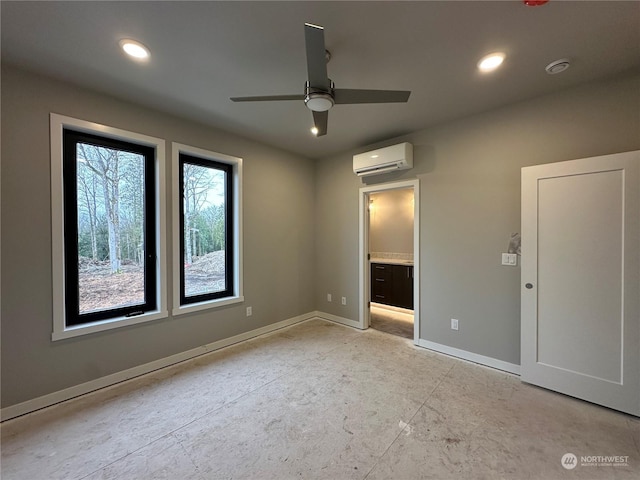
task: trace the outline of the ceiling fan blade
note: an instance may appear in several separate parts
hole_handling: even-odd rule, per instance
[[[335,104],[351,104],[374,103],[400,103],[407,102],[412,91],[382,90],[343,89],[334,89],[334,96]]]
[[[313,111],[314,126],[319,130],[316,136],[321,136],[326,135],[327,131],[328,117],[328,111],[319,112]]]
[[[327,66],[325,45],[324,36],[324,28],[320,26],[314,25],[309,23],[305,23],[305,40],[307,64],[309,87],[329,91],[329,81],[327,71]]]
[[[271,101],[294,100],[304,100],[306,95],[300,94],[293,94],[291,95],[284,95],[262,96],[234,97],[231,97],[230,100],[234,102],[241,102],[264,101]]]

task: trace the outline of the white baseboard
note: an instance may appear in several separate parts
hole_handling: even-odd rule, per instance
[[[475,363],[517,375],[520,375],[520,365],[515,364],[460,349],[422,339],[418,339],[417,345],[437,352],[452,356]]]
[[[282,328],[321,316],[314,311],[256,329],[225,339],[211,343],[183,352],[96,379],[11,406],[0,409],[0,421],[4,421],[71,399],[148,373],[234,344],[246,340],[278,330]]]
[[[478,364],[517,375],[520,375],[520,365],[514,364],[497,359],[456,348],[423,339],[419,339],[413,343],[421,347]],[[361,329],[359,322],[324,312],[316,311],[315,313],[316,317],[355,328]]]
[[[349,319],[331,314],[325,312],[317,311],[315,313],[316,317],[334,322],[358,329],[362,329],[359,322]]]

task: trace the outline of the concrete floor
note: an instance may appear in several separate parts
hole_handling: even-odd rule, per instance
[[[101,479],[333,479],[632,479],[640,478],[640,419],[521,383],[517,377],[414,347],[409,340],[370,329],[363,332],[316,319],[243,343],[2,424],[2,453],[1,474],[2,480]],[[598,466],[593,456],[626,455],[628,466]],[[566,453],[576,454],[578,465],[573,471],[562,468],[561,457]]]

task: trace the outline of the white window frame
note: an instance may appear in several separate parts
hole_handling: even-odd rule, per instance
[[[165,150],[165,141],[157,138],[111,127],[100,124],[51,113],[50,117],[52,228],[52,282],[53,304],[53,325],[52,340],[55,341],[165,318],[168,314],[166,290],[167,290],[166,232]],[[63,132],[65,128],[145,145],[155,148],[156,158],[155,198],[156,202],[156,281],[157,309],[132,317],[116,317],[96,322],[66,327],[65,314],[65,273],[63,183]]]
[[[244,302],[243,289],[243,265],[242,188],[242,159],[240,158],[195,147],[173,142],[172,147],[172,173],[173,183],[172,187],[173,257],[173,304],[172,315],[178,315],[216,308],[232,304]],[[181,305],[180,300],[181,265],[182,257],[180,249],[180,201],[180,189],[178,184],[180,176],[180,165],[179,158],[181,153],[200,158],[232,165],[233,196],[232,200],[234,249],[233,256],[233,289],[234,295],[227,297],[189,304]]]

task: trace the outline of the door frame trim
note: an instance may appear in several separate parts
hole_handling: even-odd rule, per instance
[[[369,252],[369,217],[368,213],[370,194],[390,190],[413,188],[414,206],[413,237],[414,277],[413,287],[414,293],[414,344],[418,345],[420,338],[420,290],[419,286],[420,280],[420,243],[419,239],[420,227],[419,205],[420,205],[419,179],[383,183],[359,188],[359,251],[358,255],[359,261],[359,313],[358,328],[363,329],[369,328],[370,322],[370,275],[369,268],[370,262],[367,256]]]

